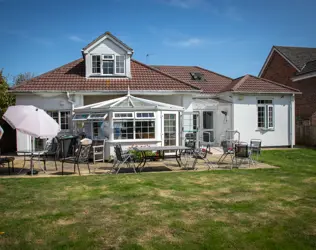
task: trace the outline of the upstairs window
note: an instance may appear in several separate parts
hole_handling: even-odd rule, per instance
[[[116,73],[119,74],[124,74],[125,72],[125,56],[116,56]]]
[[[273,129],[274,127],[274,108],[272,100],[258,100],[257,103],[258,104],[257,109],[257,113],[258,117],[257,124],[258,128],[263,129]]]
[[[98,55],[93,55],[92,58],[92,73],[101,73],[101,63],[100,56]]]
[[[117,55],[117,56],[109,54],[104,54],[102,55],[92,55],[92,74],[110,75],[114,75],[116,74],[120,75],[124,75],[126,71],[125,70],[125,56],[123,55]]]

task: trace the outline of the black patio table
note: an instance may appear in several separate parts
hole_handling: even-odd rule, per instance
[[[176,160],[180,168],[184,165],[185,167],[186,165],[187,164],[183,164],[182,159],[181,161],[182,152],[187,150],[191,150],[191,148],[183,146],[154,146],[150,147],[148,146],[146,147],[134,147],[133,149],[136,151],[141,152],[141,160],[137,167],[141,171],[143,170],[146,164],[147,160],[152,159],[152,156],[148,156],[147,157],[146,152],[154,151],[158,151],[158,155],[157,156],[161,159],[168,159],[172,158]],[[175,151],[175,154],[167,155],[164,153],[167,151]]]

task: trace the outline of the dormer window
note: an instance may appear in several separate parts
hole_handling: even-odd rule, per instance
[[[111,55],[92,55],[92,73],[94,74],[109,75],[125,75],[125,56],[123,55],[115,55],[117,56]]]

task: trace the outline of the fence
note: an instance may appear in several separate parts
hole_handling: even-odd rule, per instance
[[[316,146],[316,126],[310,125],[296,125],[296,144],[299,145],[312,146]]]

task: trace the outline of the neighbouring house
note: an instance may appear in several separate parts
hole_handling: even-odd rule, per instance
[[[238,130],[241,134],[241,140],[247,142],[254,138],[263,140],[263,146],[293,146],[295,142],[294,134],[295,124],[294,112],[295,106],[294,95],[300,92],[296,89],[268,80],[249,75],[233,79],[199,67],[191,66],[150,66],[132,59],[134,51],[120,40],[110,33],[106,32],[82,49],[82,57],[65,65],[36,77],[17,86],[11,90],[16,96],[16,105],[34,105],[47,111],[61,126],[62,133],[70,133],[83,131],[94,140],[105,140],[108,158],[113,152],[113,145],[119,143],[126,147],[137,144],[146,145],[179,145],[183,144],[188,133],[196,137],[199,142],[206,144],[219,145],[224,136],[226,130]],[[31,140],[28,136],[17,132],[17,150],[31,148]]]
[[[308,124],[316,125],[316,48],[296,47],[273,46],[258,76],[264,78],[298,89],[303,94],[299,95],[296,95],[296,120],[298,124]]]

